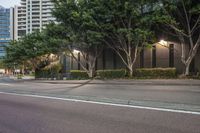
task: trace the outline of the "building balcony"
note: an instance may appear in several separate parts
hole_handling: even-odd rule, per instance
[[[19,12],[21,10],[26,10],[26,6],[22,6],[18,7]]]
[[[26,30],[26,27],[24,26],[22,27],[18,27],[17,30]]]
[[[22,15],[22,16],[26,14],[26,11],[19,11],[17,12],[18,16]]]
[[[26,21],[26,18],[18,18],[18,23],[20,21],[21,22]]]
[[[40,16],[35,16],[37,17],[33,16],[32,19],[32,20],[36,20],[40,19]]]
[[[18,27],[26,27],[26,23],[18,23]]]
[[[26,17],[26,15],[22,15],[24,16],[18,16],[18,19],[25,19]]]
[[[37,7],[35,6],[31,8],[33,9],[31,10],[40,10],[40,7],[38,5]]]
[[[35,12],[40,12],[40,8],[32,8],[32,10],[30,11]]]

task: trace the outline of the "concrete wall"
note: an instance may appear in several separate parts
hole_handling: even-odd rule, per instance
[[[140,54],[139,52],[135,63],[133,67],[136,68],[140,68]],[[133,56],[134,59],[134,52],[132,56]]]
[[[82,64],[86,67],[86,63],[87,64],[82,56],[80,54],[80,60]],[[80,70],[84,70],[83,69],[81,66],[81,65],[79,65],[80,67]],[[78,63],[76,64],[78,65]]]
[[[152,49],[149,48],[145,48],[144,51],[144,68],[151,68],[152,66]]]
[[[74,70],[78,70],[78,64],[76,60],[71,57],[71,69]],[[75,56],[78,57],[77,53]]]
[[[179,73],[183,73],[184,71],[184,66],[182,62],[181,61],[181,45],[178,43],[171,42],[173,45],[174,43],[174,67],[177,68],[177,72]]]
[[[109,49],[106,49],[105,52],[105,68],[108,69],[113,69],[114,68],[113,57],[113,50]]]
[[[116,61],[117,67],[115,68],[120,69],[126,68],[126,67],[123,62],[119,55],[117,53],[116,56]]]
[[[197,54],[195,58],[195,68],[200,74],[200,48],[197,52]]]
[[[161,45],[157,44],[156,47],[156,67],[160,67],[164,68],[169,67],[169,48],[167,47],[165,47]]]
[[[102,70],[103,68],[103,55],[102,54],[98,57],[97,62],[97,68],[98,70]]]
[[[103,68],[103,56],[105,61],[105,63],[104,61],[105,69],[119,69],[126,68],[123,62],[119,56],[110,49],[105,49],[99,57],[98,56],[97,63],[97,70],[102,70]],[[165,46],[159,45],[161,44],[157,44],[155,45],[156,49],[156,67],[160,67],[164,68],[169,67],[169,48]],[[174,46],[174,67],[178,69],[177,70],[179,74],[184,72],[184,66],[182,62],[181,61],[181,48],[180,44],[173,42],[168,42],[168,44],[173,44]],[[145,48],[144,50],[144,54],[143,56],[144,60],[143,62],[144,68],[152,68],[152,48]],[[199,49],[196,57],[195,58],[195,69],[199,71],[200,71],[200,49]],[[74,59],[70,59],[74,61],[69,61],[73,64],[69,65],[72,66],[71,69],[76,70],[78,70],[78,64]],[[134,64],[135,69],[140,67],[141,60],[140,59],[141,57],[139,53],[138,56],[135,66]],[[82,57],[79,59],[83,60]],[[80,66],[81,70],[83,69]],[[77,54],[76,56],[78,56]]]

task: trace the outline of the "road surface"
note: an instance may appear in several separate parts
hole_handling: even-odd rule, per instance
[[[200,133],[200,115],[170,112],[151,110],[130,108],[128,107],[120,107],[109,105],[102,105],[90,103],[75,102],[43,98],[38,98],[23,96],[18,96],[7,94],[0,94],[0,133]]]
[[[0,133],[200,133],[200,87],[198,84],[194,85],[189,84],[175,85],[176,84],[167,85],[147,83],[149,81],[100,81],[70,81],[61,84],[57,83],[51,83],[40,81],[19,81],[13,80],[8,77],[2,77],[0,80]],[[71,100],[62,100],[67,98]],[[75,99],[79,99],[81,101],[76,101]],[[89,101],[98,101],[93,103]]]

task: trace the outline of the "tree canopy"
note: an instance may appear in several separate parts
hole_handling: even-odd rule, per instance
[[[190,65],[195,56],[200,45],[200,4],[198,1],[194,0],[160,0],[161,5],[159,9],[155,18],[161,23],[163,27],[167,28],[166,32],[171,33],[168,35],[175,37],[177,41],[179,41],[181,45],[181,60],[182,62],[185,66],[185,75],[189,75],[189,71]]]
[[[17,41],[12,41],[9,46],[6,47],[6,57],[4,61],[5,63],[9,65],[14,64],[19,64],[29,63],[32,65],[33,69],[36,69],[41,61],[42,57],[42,56],[47,55],[52,53],[52,47],[48,45],[50,44],[44,42],[48,42],[44,40],[46,39],[44,35],[40,32],[38,31],[31,34],[27,34],[27,35],[21,38]]]
[[[81,51],[84,58],[84,53],[88,54],[94,57],[93,66],[97,56],[100,54],[95,51],[101,51],[105,44],[111,48],[119,55],[123,62],[127,67],[130,72],[130,75],[132,75],[133,69],[133,65],[136,60],[139,47],[142,47],[152,41],[152,37],[153,33],[151,28],[153,21],[152,16],[152,12],[151,8],[153,0],[151,2],[146,0],[138,1],[126,0],[124,1],[108,0],[53,0],[55,7],[53,13],[59,23],[66,28],[67,32],[66,38],[68,39],[71,48],[77,49]]]

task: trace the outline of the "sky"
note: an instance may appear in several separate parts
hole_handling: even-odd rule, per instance
[[[20,5],[20,0],[0,0],[0,5],[6,8],[13,7],[15,6],[13,5]]]

